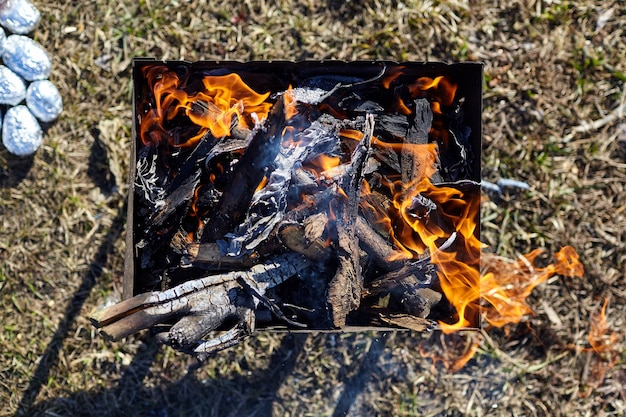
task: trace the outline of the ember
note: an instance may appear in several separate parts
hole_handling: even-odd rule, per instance
[[[392,326],[423,330],[439,323],[447,329],[479,326],[478,295],[479,291],[480,118],[482,67],[476,64],[356,63],[198,63],[135,61],[136,163],[129,224],[134,226],[128,241],[127,273],[134,281],[123,302],[93,315],[93,322],[114,340],[148,327],[159,327],[159,341],[200,356],[230,346],[254,330],[255,325],[319,329]],[[226,330],[218,339],[202,340],[211,330]]]

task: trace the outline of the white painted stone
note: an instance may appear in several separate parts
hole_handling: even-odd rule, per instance
[[[6,39],[6,34],[3,28],[0,27],[0,55],[1,55],[4,49],[4,43]]]
[[[43,132],[36,118],[25,105],[18,105],[7,110],[2,127],[2,141],[7,150],[13,154],[19,156],[25,156],[33,154],[41,145],[43,138]]]
[[[1,25],[12,33],[21,34],[26,34],[32,31],[40,20],[41,15],[37,8],[28,0],[7,0],[0,3],[0,25]]]
[[[47,80],[39,80],[31,83],[26,90],[26,103],[31,112],[42,122],[50,122],[56,119],[63,110],[62,98],[58,90],[54,84]]]
[[[29,37],[20,35],[9,35],[4,42],[4,49],[2,53],[4,64],[27,81],[41,80],[49,77],[51,70],[51,60],[44,48],[38,43]]]
[[[14,106],[22,102],[26,96],[26,85],[22,78],[7,67],[3,65],[0,65],[0,104]]]

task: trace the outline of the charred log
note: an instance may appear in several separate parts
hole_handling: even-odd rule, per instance
[[[355,232],[355,227],[358,214],[358,204],[365,166],[370,150],[370,146],[374,128],[374,121],[373,116],[367,115],[363,136],[359,145],[353,153],[351,163],[341,181],[340,186],[343,191],[339,198],[334,200],[334,211],[337,217],[336,224],[336,236],[335,247],[338,264],[337,272],[329,284],[328,295],[328,303],[330,307],[330,316],[332,324],[336,329],[345,326],[345,321],[349,312],[359,307],[363,282],[357,255],[358,251],[358,242]]]

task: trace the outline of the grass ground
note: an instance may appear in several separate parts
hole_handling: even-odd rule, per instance
[[[218,7],[208,1],[34,1],[43,17],[33,36],[53,55],[52,79],[63,95],[65,110],[58,122],[47,131],[44,144],[34,157],[19,161],[0,146],[0,308],[3,318],[0,333],[0,416],[237,416],[241,415],[558,416],[609,416],[626,414],[626,320],[626,32],[626,5],[619,1],[602,0],[422,1],[232,1]],[[518,325],[444,337],[440,333],[344,334],[328,335],[262,334],[214,357],[197,370],[192,359],[155,344],[144,334],[108,344],[93,329],[86,318],[91,309],[119,299],[122,281],[129,144],[131,137],[131,59],[136,56],[186,60],[359,59],[478,61],[485,62],[483,176],[487,181],[509,176],[530,183],[530,190],[513,192],[483,203],[482,238],[489,250],[510,258],[540,247],[552,253],[564,245],[573,245],[587,268],[583,279],[555,277],[535,290],[528,301],[535,311]],[[426,354],[455,357],[475,340],[478,350],[465,367],[454,373]],[[589,350],[591,324],[607,298],[606,332],[596,335],[602,355]]]

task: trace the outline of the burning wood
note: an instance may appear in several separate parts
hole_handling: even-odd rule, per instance
[[[341,329],[351,326],[389,325],[420,330],[431,328],[436,321],[461,326],[478,326],[476,311],[464,305],[463,294],[478,289],[478,234],[480,111],[480,90],[463,87],[460,67],[441,65],[375,63],[301,64],[199,64],[143,62],[135,67],[137,134],[133,208],[134,229],[128,240],[134,255],[130,262],[135,296],[95,314],[91,320],[114,341],[145,328],[157,328],[159,341],[200,356],[231,346],[261,323],[311,329]],[[226,332],[210,340],[202,339],[214,329]],[[462,67],[479,76],[480,66]]]

